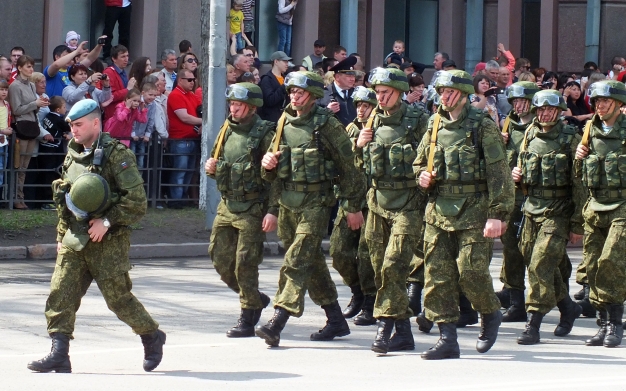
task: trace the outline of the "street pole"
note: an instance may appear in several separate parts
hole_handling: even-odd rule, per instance
[[[224,95],[226,86],[227,20],[228,0],[201,0],[202,42],[202,72],[204,80],[203,87],[204,105],[203,112],[202,152],[201,167],[201,207],[205,206],[206,214],[206,228],[211,229],[220,197],[214,180],[208,179],[204,173],[204,163],[208,158],[217,136],[226,116],[226,105]],[[204,204],[203,202],[202,195],[204,195]]]

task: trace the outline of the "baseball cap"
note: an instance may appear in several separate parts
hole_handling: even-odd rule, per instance
[[[315,41],[314,44],[315,47],[324,47],[326,46],[324,42],[324,41],[318,39],[318,40]]]
[[[276,60],[291,61],[292,59],[291,57],[287,56],[285,52],[281,51],[276,51],[270,56],[270,60],[272,61]]]

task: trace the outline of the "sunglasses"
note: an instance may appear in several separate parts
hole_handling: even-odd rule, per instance
[[[189,82],[195,82],[196,78],[180,78],[181,80],[185,80]]]
[[[198,60],[195,58],[187,58],[186,61],[188,63],[198,63]]]

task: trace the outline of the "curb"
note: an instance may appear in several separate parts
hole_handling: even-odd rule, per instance
[[[208,250],[209,242],[205,243],[167,243],[145,244],[135,244],[130,246],[129,258],[134,259],[204,257],[208,256]],[[56,258],[56,244],[38,244],[27,246],[12,246],[0,247],[0,261],[29,260],[50,260]],[[282,242],[278,241],[266,242],[264,244],[264,255],[270,256],[283,255],[286,253]],[[325,254],[329,254],[330,243],[328,239],[322,240],[322,249]],[[502,245],[499,239],[494,242],[494,250],[502,250]],[[583,247],[581,243],[574,245],[568,244],[568,248],[578,248]]]

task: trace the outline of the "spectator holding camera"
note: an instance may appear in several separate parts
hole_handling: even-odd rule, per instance
[[[64,88],[62,95],[66,103],[66,109],[68,113],[74,104],[84,99],[93,99],[100,105],[109,100],[112,95],[111,93],[110,82],[107,76],[97,72],[88,77],[89,71],[87,67],[81,64],[79,64],[71,68],[69,75],[71,81],[70,85]],[[95,87],[100,81],[102,84],[102,89]]]

